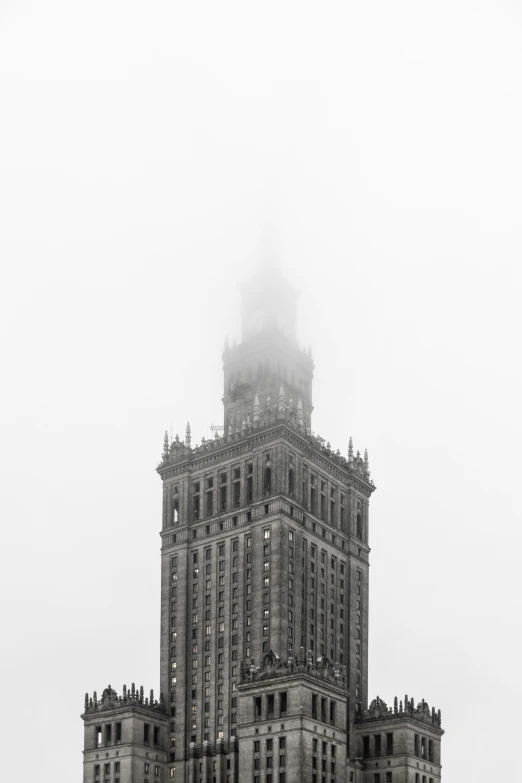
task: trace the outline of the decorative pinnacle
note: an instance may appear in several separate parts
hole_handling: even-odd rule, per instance
[[[285,413],[285,393],[283,385],[280,386],[278,401],[278,418],[283,418]]]
[[[260,408],[259,397],[257,393],[256,393],[254,398],[253,415],[253,420],[255,424],[259,422],[260,414]]]
[[[191,432],[190,423],[187,423],[186,432],[185,442],[185,446],[190,449],[191,443]]]
[[[352,461],[353,459],[353,441],[351,436],[350,435],[349,442],[348,451],[348,455],[349,461]]]
[[[164,446],[163,450],[164,456],[167,456],[169,451],[169,442],[168,433],[169,432],[165,431],[164,440]]]

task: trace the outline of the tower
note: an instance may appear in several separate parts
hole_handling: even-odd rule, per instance
[[[368,501],[374,489],[366,460],[351,448],[346,459],[311,433],[313,364],[311,352],[300,349],[295,334],[296,293],[274,270],[263,269],[243,291],[242,343],[224,349],[224,436],[193,446],[187,436],[184,444],[177,438],[166,450],[158,471],[163,481],[161,687],[171,707],[170,772],[176,781],[197,780],[208,764],[235,780],[236,769],[243,781],[255,743],[272,740],[273,755],[253,757],[251,772],[255,783],[290,783],[301,778],[296,760],[284,763],[295,752],[312,771],[314,731],[328,746],[328,770],[343,768],[356,749],[352,727],[356,713],[365,709],[367,702],[368,581]]]
[[[301,350],[296,339],[296,291],[275,269],[261,268],[242,293],[242,343],[224,348],[224,435],[194,444],[189,423],[182,438],[164,436],[162,459],[157,469],[162,481],[160,702],[125,691],[120,697],[107,688],[101,700],[85,698],[84,783],[162,783],[168,779],[180,783],[389,783],[437,783],[440,779],[440,714],[430,713],[425,704],[389,710],[379,698],[368,705],[369,501],[375,487],[370,477],[368,453],[355,452],[351,437],[346,457],[312,432],[314,362],[310,350]],[[109,777],[102,776],[101,755],[118,764],[118,778],[109,763]],[[126,748],[112,748],[116,731]],[[422,765],[430,770],[424,781]]]

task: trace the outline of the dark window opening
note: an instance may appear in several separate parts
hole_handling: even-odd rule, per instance
[[[115,724],[115,741],[120,744],[122,737],[122,724],[123,723],[119,722]]]
[[[386,755],[393,755],[393,733],[387,733],[386,736]]]
[[[268,694],[267,697],[267,719],[269,720],[274,718],[274,700],[275,702],[274,694]]]
[[[149,743],[150,733],[150,725],[148,724],[144,724],[144,743],[147,744]]]
[[[280,717],[286,717],[287,709],[287,692],[285,691],[286,692],[281,692],[279,695],[280,709]]]
[[[153,736],[153,743],[155,747],[159,746],[159,737],[160,731],[159,727],[155,726],[154,725]]]
[[[258,697],[254,697],[254,719],[257,721],[261,720],[262,712],[262,700],[260,696]]]
[[[370,741],[369,735],[365,735],[367,736],[363,736],[363,756],[364,758],[368,758],[370,754],[370,746],[369,739]]]
[[[263,490],[265,495],[269,495],[272,491],[271,480],[271,467],[266,467],[264,471],[264,485]]]
[[[294,495],[295,491],[295,474],[294,472],[291,468],[288,473],[288,483],[289,493],[290,495]]]
[[[330,701],[330,723],[335,726],[336,710],[336,702],[334,701]]]
[[[318,715],[318,697],[315,693],[312,696],[312,717],[313,719],[317,719]]]
[[[328,722],[327,721],[327,699],[323,697],[321,699],[321,721],[324,723]]]
[[[381,741],[382,739],[380,734],[376,734],[378,735],[374,735],[374,741],[375,757],[377,757],[381,756],[382,750],[382,745]]]

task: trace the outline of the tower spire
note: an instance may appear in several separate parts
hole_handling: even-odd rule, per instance
[[[186,447],[189,448],[191,447],[191,430],[190,423],[187,423],[186,431],[185,444]]]
[[[167,457],[169,452],[169,443],[168,432],[166,429],[164,437],[163,452],[164,457]]]

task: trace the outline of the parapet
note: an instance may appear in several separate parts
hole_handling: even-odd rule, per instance
[[[91,698],[87,692],[85,698],[84,710],[85,714],[129,706],[136,706],[162,713],[166,713],[162,694],[160,694],[159,701],[154,699],[154,693],[152,689],[148,697],[144,696],[144,690],[142,685],[138,690],[133,682],[131,688],[127,689],[126,685],[123,685],[123,693],[119,697],[117,693],[110,685],[103,691],[102,698],[98,700],[96,691]]]
[[[344,457],[338,448],[335,452],[331,447],[330,443],[304,426],[302,412],[302,404],[300,399],[296,408],[292,400],[288,403],[280,396],[278,403],[274,405],[269,402],[262,412],[258,404],[254,406],[254,420],[243,421],[235,430],[230,429],[225,436],[220,437],[216,434],[214,439],[202,439],[201,444],[192,446],[191,442],[190,425],[187,425],[187,433],[184,441],[177,435],[169,445],[168,433],[165,433],[162,460],[157,469],[161,473],[163,469],[171,465],[199,458],[209,452],[217,451],[231,443],[242,441],[257,432],[283,422],[300,434],[311,446],[347,471],[363,479],[374,489],[374,484],[370,477],[368,454],[366,449],[362,457],[359,450],[355,454],[351,437],[348,449],[348,456]]]
[[[311,652],[305,658],[304,649],[301,646],[299,655],[295,658],[289,657],[286,662],[282,662],[277,654],[271,651],[264,656],[261,666],[256,666],[253,658],[240,661],[240,684],[251,683],[275,677],[303,673],[325,680],[337,687],[347,689],[347,683],[344,667],[334,664],[326,657],[321,657],[314,663]]]
[[[392,719],[400,719],[406,717],[411,717],[431,724],[441,730],[441,713],[440,708],[437,712],[433,706],[430,711],[428,703],[423,699],[415,707],[414,698],[409,699],[407,694],[404,699],[404,703],[396,697],[394,699],[394,706],[389,708],[385,702],[378,697],[372,701],[368,709],[362,713],[356,714],[355,719],[357,723],[375,720]]]

